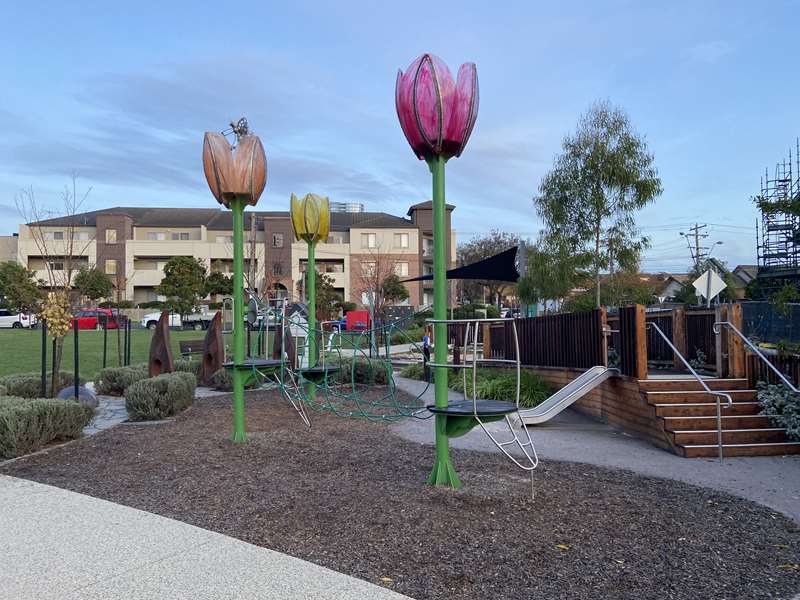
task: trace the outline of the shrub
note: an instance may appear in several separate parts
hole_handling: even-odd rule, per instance
[[[174,415],[191,405],[194,398],[196,382],[195,376],[190,373],[181,372],[163,374],[153,378],[146,379],[132,383],[125,391],[125,400],[126,408],[132,420],[160,420]]]
[[[417,342],[415,343],[421,342],[424,334],[424,328],[420,326],[415,326],[405,330],[398,330],[393,333],[391,337],[391,344],[396,345]]]
[[[28,399],[16,397],[1,397],[0,402],[0,458],[6,459],[15,457],[35,451],[54,441],[77,438],[82,434],[82,430],[91,420],[94,410],[72,400],[42,399]]]
[[[370,385],[388,385],[389,374],[392,370],[391,364],[382,358],[356,358],[354,362],[352,359],[343,358],[339,364],[340,370],[338,378],[338,382],[347,384],[352,382]]]
[[[758,399],[762,407],[761,415],[769,416],[771,422],[778,427],[786,428],[788,437],[800,441],[800,395],[781,385],[772,385],[760,381],[757,385]]]
[[[175,372],[184,372],[193,374],[197,379],[199,376],[201,364],[199,360],[196,360],[190,357],[183,357],[174,361],[174,368]]]
[[[108,367],[100,371],[95,380],[95,390],[98,394],[118,396],[124,395],[125,389],[135,382],[149,377],[148,365],[143,363],[124,367]]]
[[[483,369],[479,368],[476,380],[477,395],[479,399],[491,399],[514,402],[516,393],[516,375],[513,370],[503,369]],[[552,392],[551,387],[539,376],[523,369],[520,374],[520,407],[534,407],[549,397]],[[464,392],[463,372],[451,369],[448,373],[448,387],[459,392]],[[423,380],[423,367],[421,363],[415,363],[405,367],[401,372],[401,376]],[[472,383],[471,372],[467,370],[467,396],[472,397]]]
[[[0,384],[5,390],[5,395],[13,397],[18,397],[30,399],[41,397],[41,373],[20,373],[18,374],[12,374],[0,377]],[[57,392],[66,387],[73,385],[74,381],[74,374],[69,372],[60,372],[60,388]],[[53,395],[51,375],[52,374],[48,373],[46,384],[47,388],[45,393],[48,397]]]

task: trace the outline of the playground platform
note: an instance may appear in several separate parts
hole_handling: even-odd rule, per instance
[[[369,583],[296,558],[163,517],[70,491],[7,476],[0,476],[0,556],[11,557],[0,570],[0,599],[24,600],[125,598],[129,600],[161,598],[201,600],[234,599],[342,599],[402,600],[407,597]]]

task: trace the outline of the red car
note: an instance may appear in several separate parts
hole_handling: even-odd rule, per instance
[[[118,328],[118,323],[115,315],[112,310],[102,308],[81,310],[74,315],[73,326],[74,328],[74,321],[77,321],[79,329],[93,329],[98,330],[102,329],[105,323],[107,329],[114,329]]]

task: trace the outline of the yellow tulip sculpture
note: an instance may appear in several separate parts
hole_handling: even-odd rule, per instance
[[[291,218],[296,239],[305,241],[310,245],[327,239],[330,225],[330,214],[329,199],[315,194],[307,194],[300,199],[294,194],[291,194]]]
[[[329,199],[315,194],[307,194],[300,199],[292,193],[291,198],[291,218],[295,236],[298,241],[302,240],[306,242],[308,246],[306,277],[308,339],[307,343],[308,357],[308,378],[312,378],[317,364],[316,314],[316,283],[315,250],[317,242],[326,242],[330,226],[330,214]],[[316,386],[312,381],[309,385],[309,395],[312,399],[316,394]]]

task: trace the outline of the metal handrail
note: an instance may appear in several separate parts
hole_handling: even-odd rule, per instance
[[[789,388],[796,393],[800,393],[800,389],[794,386],[777,367],[770,362],[767,358],[735,325],[728,321],[720,321],[713,324],[713,332],[718,336],[721,330],[720,326],[726,325],[733,330],[763,362],[765,362],[782,381]]]
[[[719,461],[723,460],[723,452],[721,410],[720,396],[727,399],[726,408],[730,408],[733,402],[731,396],[725,392],[713,391],[709,387],[696,371],[694,370],[686,359],[657,325],[652,322],[647,322],[645,327],[653,327],[678,357],[688,370],[704,389],[708,393],[716,397],[717,436]]]

